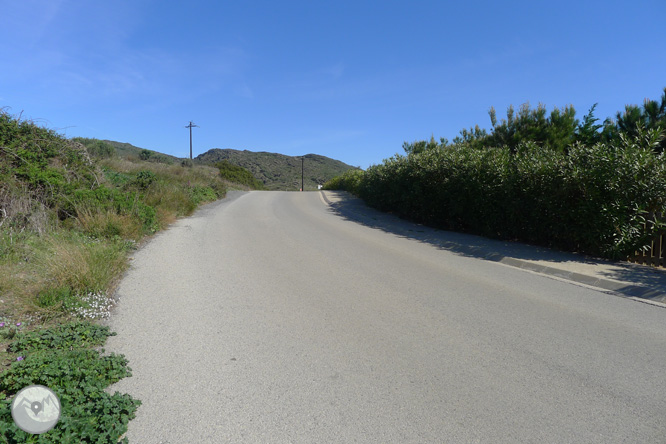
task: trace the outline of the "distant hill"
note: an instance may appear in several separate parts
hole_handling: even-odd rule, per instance
[[[215,148],[197,156],[194,160],[201,163],[212,164],[224,160],[247,169],[270,190],[298,190],[301,186],[301,156],[288,156],[278,153],[243,151],[231,149],[221,149]],[[304,187],[306,191],[317,189],[317,185],[322,184],[348,170],[356,168],[340,161],[316,154],[306,154],[304,164]]]

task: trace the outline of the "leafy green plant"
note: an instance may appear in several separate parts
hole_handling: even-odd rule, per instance
[[[218,197],[216,193],[212,188],[204,186],[195,186],[190,189],[190,194],[191,198],[195,205],[198,205],[203,202],[210,202],[216,200]]]
[[[20,331],[22,327],[23,323],[21,322],[17,322],[12,324],[4,321],[0,323],[0,339],[13,339]]]
[[[156,179],[156,175],[152,171],[146,170],[140,170],[136,175],[133,182],[138,188],[144,190],[148,188]]]
[[[119,439],[127,431],[127,424],[134,416],[140,402],[125,394],[116,393],[110,394],[105,391],[106,387],[132,374],[123,355],[103,355],[104,351],[89,349],[103,344],[108,336],[112,335],[107,328],[84,322],[78,322],[21,334],[9,346],[10,353],[21,353],[18,360],[12,364],[9,370],[0,375],[0,434],[6,443],[61,443],[65,442],[128,443],[127,438]],[[53,429],[41,435],[31,435],[19,429],[12,420],[9,407],[15,394],[24,387],[36,384],[47,386],[55,392],[61,403],[61,418]]]
[[[110,331],[109,326],[102,326],[94,323],[77,321],[58,325],[54,327],[31,331],[23,333],[15,340],[9,344],[8,351],[15,353],[23,353],[41,350],[68,350],[72,348],[83,348],[99,346],[103,345],[109,336],[113,336],[116,334]]]

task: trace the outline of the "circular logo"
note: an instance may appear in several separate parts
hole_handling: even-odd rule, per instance
[[[46,432],[55,426],[60,417],[61,409],[60,401],[53,391],[44,386],[38,385],[33,385],[24,388],[16,394],[11,406],[11,413],[14,421],[19,428],[27,433],[36,434],[40,434]]]

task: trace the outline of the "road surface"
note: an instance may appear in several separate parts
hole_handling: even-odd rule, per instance
[[[127,355],[134,374],[111,388],[138,397],[143,403],[127,434],[132,443],[507,443],[666,443],[666,310],[436,247],[348,220],[326,205],[320,193],[250,192],[207,206],[193,217],[182,219],[138,251],[118,291],[119,303],[110,325],[119,335],[109,339],[107,350]]]

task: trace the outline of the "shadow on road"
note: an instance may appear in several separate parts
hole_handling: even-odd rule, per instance
[[[369,207],[360,199],[345,192],[329,191],[321,194],[329,205],[329,211],[345,219],[398,236],[414,240],[464,256],[505,263],[537,271],[541,268],[558,268],[558,264],[569,263],[566,269],[572,269],[571,262],[579,264],[582,272],[593,270],[596,278],[623,282],[650,287],[641,291],[632,285],[607,288],[627,295],[645,298],[661,298],[666,292],[666,270],[656,269],[626,262],[604,260],[575,253],[563,252],[543,247],[508,241],[496,240],[468,234],[435,229],[408,221],[393,215],[381,212]],[[533,262],[536,267],[525,266],[524,261]],[[581,277],[581,273],[567,272]],[[594,279],[589,279],[591,284]]]

